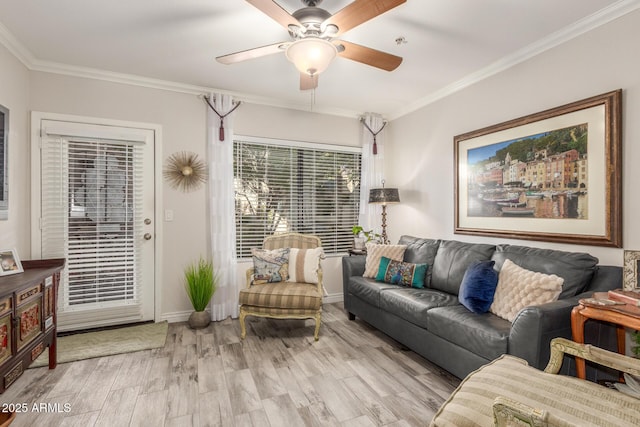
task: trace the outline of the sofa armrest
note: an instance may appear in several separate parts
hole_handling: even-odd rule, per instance
[[[564,355],[566,354],[582,358],[613,369],[636,376],[640,376],[640,360],[635,358],[596,347],[589,344],[580,344],[564,338],[554,338],[551,344],[551,358],[545,370],[546,373],[557,374],[561,367]]]
[[[253,282],[254,268],[254,267],[252,267],[246,270],[246,288],[252,287],[251,286]]]
[[[366,255],[357,255],[355,256],[346,256],[342,258],[343,291],[343,300],[345,309],[348,311],[350,307],[350,302],[348,288],[350,278],[356,276],[361,276],[364,274],[366,262]]]
[[[571,310],[578,302],[579,297],[577,296],[537,306],[530,306],[525,308],[518,313],[511,326],[508,344],[508,353],[526,360],[530,365],[543,370],[549,359],[551,339],[558,337],[571,338]]]

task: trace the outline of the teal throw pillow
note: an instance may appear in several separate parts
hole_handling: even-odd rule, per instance
[[[424,282],[428,266],[425,264],[416,264],[392,260],[386,257],[381,257],[379,268],[375,280],[387,283],[416,288],[424,288]]]
[[[458,296],[459,302],[469,310],[478,314],[487,312],[492,304],[498,281],[498,272],[493,269],[495,261],[476,261],[468,266],[464,276],[460,287]]]

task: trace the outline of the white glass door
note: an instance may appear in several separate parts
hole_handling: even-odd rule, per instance
[[[40,251],[43,258],[64,257],[67,261],[63,272],[58,304],[58,330],[69,330],[149,320],[154,320],[154,236],[155,232],[154,203],[154,131],[147,129],[137,129],[47,120],[41,120],[40,173],[41,210],[40,225]]]

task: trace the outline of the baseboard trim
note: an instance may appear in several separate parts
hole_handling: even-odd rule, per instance
[[[343,300],[343,293],[332,293],[334,294],[329,294],[323,297],[323,303],[329,304],[331,303],[335,303],[342,302]]]
[[[191,314],[192,310],[182,311],[163,313],[157,321],[166,321],[170,323],[186,322]],[[343,293],[332,293],[334,294],[329,294],[323,297],[323,303],[327,304],[334,303],[343,302]]]
[[[164,313],[160,316],[160,321],[166,321],[170,323],[186,322],[193,311],[192,309],[187,311],[183,311]],[[208,309],[205,311],[209,311]]]

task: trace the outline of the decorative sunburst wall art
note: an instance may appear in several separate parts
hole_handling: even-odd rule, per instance
[[[199,188],[207,179],[207,167],[205,162],[199,159],[196,153],[185,151],[181,151],[173,154],[167,158],[163,173],[164,177],[173,189],[178,189],[184,192],[190,192]]]

